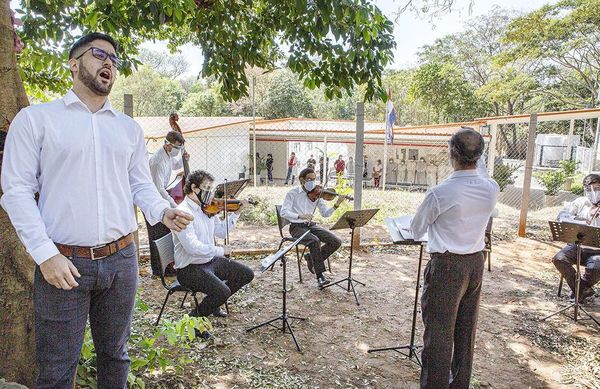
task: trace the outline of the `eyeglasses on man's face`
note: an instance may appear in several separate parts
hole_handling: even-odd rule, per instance
[[[105,61],[108,57],[111,61],[113,66],[117,68],[120,66],[121,62],[115,54],[111,54],[102,49],[95,47],[90,47],[77,57],[74,59],[79,59],[89,51],[90,51],[94,58],[99,59],[97,60]]]

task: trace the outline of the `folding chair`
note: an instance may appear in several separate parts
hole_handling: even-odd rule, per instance
[[[486,228],[484,239],[485,245],[483,250],[484,258],[487,260],[488,264],[488,271],[491,271],[491,265],[492,243],[492,228],[493,218],[490,217]]]
[[[184,292],[185,294],[180,306],[182,308],[189,292],[191,293],[197,310],[198,306],[198,301],[196,295],[199,291],[194,291],[181,285],[177,280],[169,284],[165,278],[165,270],[168,266],[170,264],[174,262],[174,245],[172,236],[172,232],[167,235],[154,241],[157,248],[160,261],[160,276],[162,284],[167,291],[167,293],[155,325],[156,327],[158,325],[169,297],[176,292]],[[227,302],[225,303],[227,314],[229,310]]]
[[[276,205],[276,211],[278,226],[279,231],[281,239],[278,249],[279,251],[285,242],[293,242],[296,240],[290,236],[284,235],[283,228],[291,222],[281,216],[281,205]],[[302,283],[303,281],[302,276],[301,265],[302,259],[307,249],[307,245],[304,245],[301,255],[297,245],[296,247],[297,263],[299,275],[299,282]],[[327,258],[329,273],[331,270],[329,258]]]

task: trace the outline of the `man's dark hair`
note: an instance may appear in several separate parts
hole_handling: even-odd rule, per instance
[[[589,174],[583,178],[583,185],[586,186],[594,184],[600,184],[600,175],[591,173],[593,174]]]
[[[179,132],[175,131],[169,131],[166,136],[166,140],[171,143],[174,144],[178,142],[182,144],[182,146],[185,142],[184,138],[183,137]]]
[[[173,112],[169,115],[169,119],[172,120],[176,117],[178,117],[178,113],[177,112]]]
[[[480,133],[479,133],[472,128],[464,127],[452,135],[449,144],[451,157],[461,166],[466,167],[472,167],[476,165],[477,161],[483,153],[484,147],[484,140]]]
[[[71,47],[69,51],[69,59],[76,57],[81,54],[82,50],[87,49],[87,46],[96,40],[104,40],[112,45],[116,54],[118,51],[118,44],[113,38],[106,34],[97,32],[94,32],[83,36],[76,41]]]
[[[302,170],[299,175],[299,178],[304,179],[305,179],[308,174],[315,173],[315,170],[311,168],[306,168]]]
[[[214,181],[214,177],[209,173],[205,171],[201,170],[195,170],[189,174],[186,178],[186,184],[185,182],[184,192],[186,195],[192,193],[191,187],[193,183],[198,187],[200,187],[202,183],[207,180]]]

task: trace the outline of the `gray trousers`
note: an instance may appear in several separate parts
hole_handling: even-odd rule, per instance
[[[341,240],[334,234],[328,230],[316,225],[309,225],[302,223],[291,223],[290,225],[289,232],[294,239],[298,238],[308,230],[311,232],[303,239],[302,243],[309,247],[310,253],[313,263],[315,273],[318,278],[326,269],[323,262],[341,246]]]
[[[421,377],[420,382],[421,388],[439,389],[449,388],[458,389],[468,389],[471,375],[478,313],[484,266],[485,262],[481,251],[473,254],[459,255],[450,253],[440,254],[432,254],[432,258],[427,265],[424,274],[424,287],[421,302],[424,327]]]
[[[134,242],[114,255],[96,261],[76,257],[71,260],[82,276],[77,280],[79,286],[71,290],[64,290],[54,287],[45,280],[38,265],[35,269],[34,282],[34,293],[35,331],[38,372],[35,388],[48,388],[71,389],[79,359],[88,315],[97,358],[97,388],[115,389],[126,388],[130,360],[127,353],[127,342],[129,338],[137,284],[138,267]]]
[[[194,308],[190,314],[192,316],[199,316],[204,317],[210,315],[226,302],[228,298],[239,290],[239,289],[253,280],[254,276],[253,270],[244,264],[228,258],[216,256],[208,264],[191,264],[183,268],[177,270],[177,278],[181,285],[193,291],[201,292],[206,295],[198,306],[198,311]]]
[[[580,265],[585,267],[581,276],[581,289],[592,287],[600,281],[600,250],[581,247],[581,252]],[[553,263],[565,279],[571,290],[575,292],[576,284],[576,271],[575,266],[577,258],[577,252],[575,244],[569,244],[554,256]]]

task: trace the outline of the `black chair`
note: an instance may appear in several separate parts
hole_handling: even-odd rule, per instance
[[[295,240],[294,238],[288,235],[284,235],[283,228],[290,223],[288,220],[281,216],[281,205],[276,205],[276,211],[278,226],[279,231],[281,239],[278,249],[279,251],[285,242],[294,242]],[[299,275],[299,282],[302,283],[303,281],[302,276],[301,265],[302,259],[307,249],[306,244],[301,252],[301,254],[297,245],[296,248],[297,263]],[[327,258],[329,272],[331,272],[331,268],[329,258]]]
[[[491,271],[491,265],[492,243],[492,230],[493,218],[490,217],[487,225],[485,233],[484,240],[485,245],[483,250],[484,258],[487,260],[488,264],[488,271]]]
[[[165,270],[170,264],[174,262],[174,245],[172,236],[172,232],[167,235],[154,241],[155,245],[156,245],[160,261],[160,276],[162,284],[167,291],[167,293],[155,325],[156,327],[158,325],[169,297],[176,292],[184,292],[185,294],[180,306],[182,308],[189,292],[192,296],[197,310],[198,307],[198,301],[196,295],[197,291],[190,290],[182,285],[176,280],[169,284],[165,278]],[[227,302],[225,304],[227,313],[229,313],[229,308]]]

